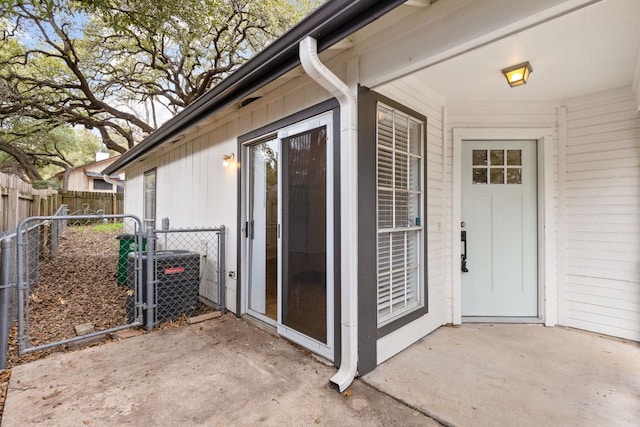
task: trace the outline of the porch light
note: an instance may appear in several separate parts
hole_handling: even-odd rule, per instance
[[[232,153],[230,154],[224,155],[222,158],[223,162],[223,166],[226,167],[233,162],[235,157],[234,153]]]
[[[528,80],[529,76],[532,71],[532,67],[528,61],[523,63],[506,68],[501,70],[507,80],[508,84],[512,87],[520,86],[526,84]]]

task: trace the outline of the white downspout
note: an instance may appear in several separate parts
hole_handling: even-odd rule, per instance
[[[120,181],[116,181],[111,179],[108,175],[103,174],[102,177],[104,181],[115,186],[124,188],[124,184]]]
[[[311,78],[328,91],[340,102],[340,209],[341,231],[341,361],[339,370],[330,380],[342,392],[351,384],[357,373],[358,351],[358,311],[357,300],[358,270],[357,197],[358,166],[357,161],[357,99],[351,89],[326,67],[320,60],[317,53],[317,41],[311,37],[307,37],[299,43],[299,51],[302,67]]]

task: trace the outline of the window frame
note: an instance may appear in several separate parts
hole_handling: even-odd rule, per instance
[[[157,169],[153,168],[144,172],[143,177],[143,223],[146,224],[149,222],[152,222],[154,229],[156,225],[157,199]],[[153,187],[152,192],[148,192],[147,187],[147,178],[153,176]],[[151,212],[148,212],[148,202],[147,195],[152,194],[151,206],[152,204]]]
[[[426,120],[411,114],[403,109],[378,99],[375,105],[376,116],[375,143],[376,151],[375,155],[376,163],[375,181],[376,195],[376,321],[378,330],[426,306],[425,273],[426,255],[425,202]],[[391,130],[390,145],[381,143],[380,122],[389,122],[384,113],[390,114]],[[382,191],[390,196],[390,218],[381,219],[381,196]],[[419,125],[418,132],[413,134],[420,137],[417,153],[413,152],[411,138],[411,122]],[[381,179],[382,159],[387,163],[389,176],[387,180]],[[402,140],[400,119],[406,123],[405,147],[399,146]],[[419,165],[417,179],[413,180],[411,166],[415,160]],[[381,282],[382,277],[388,281],[388,291],[386,296],[381,297],[381,292],[387,284]],[[381,249],[381,239],[384,235],[388,237],[382,241],[388,241],[388,250]],[[388,314],[381,315],[381,304],[387,305]],[[397,215],[399,211],[405,213],[407,217],[406,222]],[[380,266],[383,256],[386,257],[386,270]],[[417,200],[413,207],[416,216],[410,218],[415,195]],[[400,237],[400,248],[394,246],[397,237]],[[412,257],[410,247],[412,239],[415,245]],[[397,304],[405,304],[398,308]]]
[[[113,184],[107,183],[104,179],[100,178],[94,178],[92,181],[92,187],[94,191],[113,191]],[[100,185],[96,186],[96,184],[97,183]]]

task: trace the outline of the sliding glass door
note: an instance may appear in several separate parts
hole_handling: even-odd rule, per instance
[[[249,219],[246,232],[249,244],[249,302],[248,307],[252,314],[265,321],[269,319],[276,321],[278,310],[278,282],[277,278],[278,252],[278,156],[279,142],[275,140],[270,140],[251,145],[247,150],[250,164],[248,186],[248,203]]]
[[[319,127],[282,140],[283,157],[288,160],[283,168],[283,226],[282,324],[322,343],[327,343],[326,325],[327,321],[327,242],[326,151],[326,127]]]
[[[277,327],[279,333],[311,350],[333,360],[333,215],[327,214],[333,212],[333,187],[332,148],[330,142],[332,123],[332,113],[325,114],[281,129],[271,137],[248,144],[245,148],[245,155],[248,160],[245,191],[248,282],[247,313]]]

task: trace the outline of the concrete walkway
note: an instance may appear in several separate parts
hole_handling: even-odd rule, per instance
[[[160,426],[296,426],[319,425],[344,426],[438,426],[435,421],[358,381],[343,395],[328,387],[328,380],[335,372],[335,368],[324,365],[299,348],[232,315],[199,324],[160,331],[66,354],[59,353],[13,369],[2,423],[4,427],[40,424],[50,426],[101,426],[105,425]]]
[[[446,425],[461,426],[640,426],[640,346],[636,343],[614,339],[576,330],[528,325],[495,325],[465,324],[459,328],[446,327],[441,328],[383,364],[363,378],[364,381],[433,417]]]

